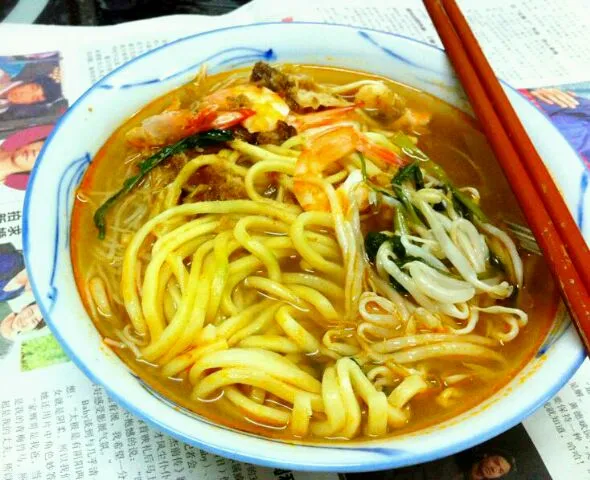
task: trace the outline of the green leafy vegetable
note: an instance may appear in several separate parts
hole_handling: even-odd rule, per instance
[[[453,185],[445,171],[438,165],[431,161],[426,161],[420,164],[427,172],[443,184],[451,193],[457,209],[465,216],[472,216],[483,222],[488,222],[487,218],[477,203],[476,203],[467,195],[459,190]]]
[[[413,181],[416,189],[417,190],[424,188],[424,183],[423,176],[421,171],[419,162],[414,162],[401,168],[392,179],[392,185],[401,185],[407,180]]]
[[[390,242],[392,250],[397,258],[390,258],[401,270],[408,263],[415,261],[423,262],[423,259],[416,257],[407,254],[406,250],[401,241],[401,235],[395,235],[391,236],[385,233],[379,232],[369,232],[365,238],[365,250],[370,260],[375,261],[377,253],[382,244],[386,242]],[[391,276],[389,276],[389,280],[394,289],[401,293],[407,293],[405,288]]]
[[[410,179],[414,180],[417,190],[424,187],[423,180],[420,168],[421,167],[449,188],[455,200],[465,208],[467,212],[482,221],[487,221],[486,216],[477,204],[466,195],[453,186],[446,172],[438,165],[430,160],[428,156],[414,144],[408,136],[399,132],[392,138],[392,142],[399,147],[409,156],[417,160],[398,171],[391,183],[393,183],[401,185],[405,181]],[[418,179],[417,175],[421,176]]]
[[[417,167],[417,163],[413,162],[399,169],[396,173],[392,179],[392,184],[398,185],[402,185],[403,182],[409,179],[413,178],[415,168]]]
[[[391,140],[397,146],[401,149],[403,153],[412,158],[419,161],[428,161],[429,157],[421,150],[417,147],[415,143],[411,140],[409,136],[401,132],[397,132]]]
[[[422,259],[416,257],[403,255],[405,256],[399,258],[399,255],[397,259],[391,259],[397,266],[401,270],[403,270],[406,264],[415,261],[422,261]],[[389,281],[393,288],[397,291],[401,293],[408,293],[405,287],[394,278],[393,276],[389,275]],[[405,254],[405,247],[404,252]]]
[[[375,261],[376,256],[379,249],[383,243],[390,240],[391,238],[390,236],[384,233],[376,232],[368,232],[365,238],[365,250],[370,261]]]
[[[374,184],[368,177],[366,166],[366,161],[363,155],[359,154],[361,165],[361,173],[364,181],[369,187],[375,191],[391,198],[395,198],[395,196],[390,192]]]
[[[398,200],[402,203],[403,207],[404,216],[408,222],[415,225],[419,225],[423,223],[411,202],[409,196],[409,186],[405,185],[408,181],[412,183],[416,190],[418,190],[424,187],[423,175],[421,171],[419,162],[414,162],[399,169],[391,181],[392,187]],[[396,228],[404,229],[404,224],[400,221],[402,217],[394,217],[394,224],[397,223]],[[401,229],[399,233],[409,233],[406,227],[403,231]],[[401,212],[395,213],[401,216]]]
[[[450,189],[454,199],[457,203],[461,204],[467,212],[467,217],[472,216],[478,219],[483,222],[487,222],[488,221],[486,216],[481,209],[478,204],[473,201],[469,196],[457,189],[453,186],[449,184]]]
[[[498,256],[491,251],[489,253],[489,262],[491,266],[503,272],[506,272],[506,269],[503,263]]]
[[[399,258],[395,260],[394,261],[399,268],[402,269],[406,264],[417,261],[415,262],[427,263],[421,258],[409,255],[406,255],[405,257]]]
[[[125,180],[121,189],[105,201],[96,211],[93,218],[99,233],[98,236],[101,240],[105,238],[106,228],[106,221],[105,217],[108,210],[122,197],[128,193],[142,181],[147,175],[151,171],[156,167],[172,156],[183,152],[190,149],[212,145],[217,143],[229,141],[233,139],[233,133],[228,130],[212,130],[205,132],[187,137],[173,144],[163,148],[153,155],[138,164],[139,173]]]
[[[425,187],[423,175],[421,170],[418,166],[415,171],[414,176],[415,186],[416,184],[416,190],[419,190],[424,188]]]
[[[394,231],[401,235],[409,235],[410,231],[409,230],[408,223],[405,214],[405,210],[403,206],[400,205],[395,207],[394,216]]]
[[[433,209],[438,212],[443,212],[446,210],[446,206],[444,200],[433,205]]]
[[[396,184],[392,184],[394,192],[395,192],[398,200],[402,203],[407,219],[411,224],[418,225],[423,224],[423,223],[418,216],[416,211],[410,200],[407,190],[401,185]]]
[[[402,258],[406,257],[406,250],[401,241],[401,236],[399,235],[395,235],[391,238],[392,244],[392,249],[396,256],[401,259]]]

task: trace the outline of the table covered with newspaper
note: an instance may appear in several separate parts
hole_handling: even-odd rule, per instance
[[[271,0],[256,0],[231,13],[220,17],[170,16],[107,27],[58,27],[1,24],[0,31],[0,364],[2,375],[0,390],[0,480],[25,479],[83,479],[90,478],[148,480],[215,479],[338,479],[338,473],[307,473],[268,469],[227,460],[183,444],[155,430],[121,408],[74,366],[47,328],[30,289],[22,255],[21,217],[28,176],[41,148],[59,117],[87,88],[116,67],[145,52],[184,36],[233,25],[270,21],[314,21],[362,26],[404,35],[441,48],[440,40],[419,0],[371,1],[278,2]],[[586,0],[519,0],[463,0],[459,2],[498,75],[544,112],[579,153],[582,160],[590,169],[590,16]],[[590,479],[590,366],[588,359],[566,386],[552,399],[520,425],[483,445],[439,461],[389,472],[347,475],[348,479],[457,479],[461,478]],[[503,457],[506,471],[486,476],[485,460]],[[33,105],[11,102],[17,89],[24,96],[43,95],[44,101]],[[575,219],[580,224],[590,221],[580,213]]]

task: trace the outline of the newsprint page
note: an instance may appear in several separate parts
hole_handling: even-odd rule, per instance
[[[30,289],[22,255],[21,224],[23,201],[30,171],[41,148],[59,117],[87,88],[116,67],[145,52],[186,35],[227,26],[266,21],[314,21],[363,26],[405,35],[441,48],[440,40],[419,0],[375,1],[297,1],[255,0],[230,14],[217,17],[173,16],[106,27],[66,27],[2,25],[0,29],[0,363],[3,381],[0,390],[0,480],[65,479],[187,480],[192,479],[282,480],[337,479],[339,474],[314,474],[261,468],[227,460],[185,445],[149,427],[110,400],[103,389],[86,378],[69,360],[47,328]],[[579,153],[586,165],[590,167],[590,19],[587,0],[563,0],[554,3],[541,0],[464,0],[460,3],[498,74],[548,116]],[[351,479],[470,479],[501,478],[570,480],[590,478],[590,367],[587,359],[572,380],[551,400],[519,426],[481,446],[440,461],[384,473],[347,475]],[[44,88],[45,101],[26,108],[11,104],[7,91],[34,80]],[[505,467],[486,477],[485,462],[493,458]]]

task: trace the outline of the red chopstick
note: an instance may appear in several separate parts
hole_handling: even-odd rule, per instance
[[[454,0],[442,0],[442,4],[455,28],[488,96],[491,100],[498,116],[511,136],[512,142],[522,161],[548,212],[554,221],[555,226],[561,238],[567,237],[568,242],[564,244],[570,256],[576,265],[587,265],[588,267],[577,270],[589,291],[590,289],[590,251],[567,206],[551,177],[544,163],[537,152],[506,96],[491,67],[478,43],[465,18]]]
[[[438,0],[423,0],[450,59],[500,165],[523,211],[568,306],[586,349],[590,353],[590,281],[586,268],[590,268],[590,253],[565,204],[544,165],[519,121],[462,14],[453,0],[442,0],[445,6]]]

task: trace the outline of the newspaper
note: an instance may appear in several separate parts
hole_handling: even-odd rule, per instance
[[[338,474],[313,474],[260,468],[220,458],[183,444],[156,431],[111,402],[101,387],[92,384],[68,359],[46,327],[31,293],[22,258],[21,227],[22,207],[28,176],[39,150],[58,118],[91,84],[121,64],[142,53],[183,36],[215,28],[265,21],[310,21],[357,25],[401,34],[441,47],[440,41],[420,0],[374,1],[303,1],[279,3],[275,0],[255,0],[228,15],[212,17],[178,15],[106,27],[57,27],[1,24],[0,31],[0,363],[4,379],[0,392],[0,480],[93,478],[118,479],[336,479]],[[460,4],[498,75],[517,88],[553,121],[588,164],[590,157],[590,67],[589,17],[585,0],[550,2],[543,0],[460,0]],[[484,478],[484,463],[494,451],[510,465],[497,479],[509,471],[510,478],[590,479],[590,368],[588,360],[562,391],[517,428],[463,455],[385,474],[351,475],[347,478]],[[45,100],[33,108],[11,104],[9,92],[35,80],[42,85]],[[23,95],[35,95],[34,91],[19,89]],[[543,461],[532,465],[540,453]]]

